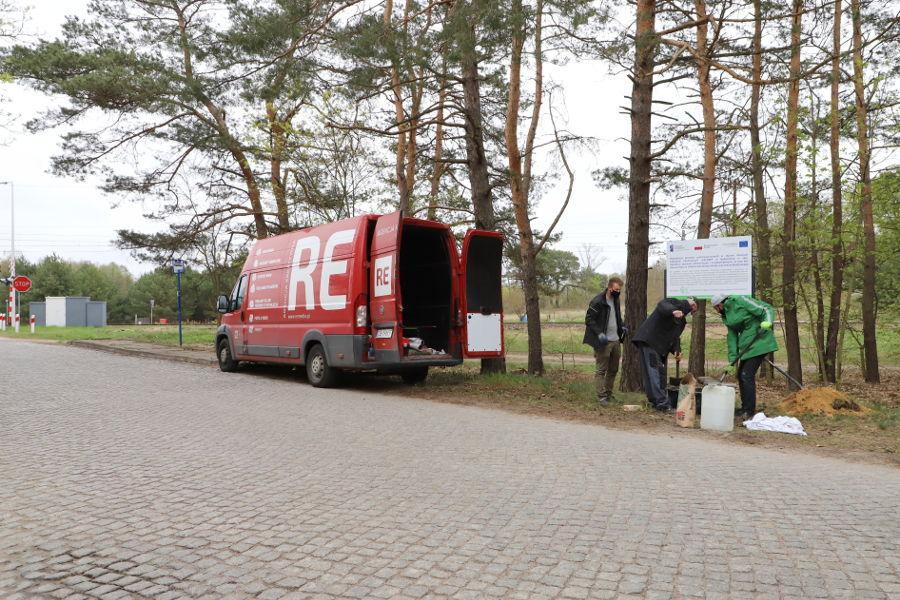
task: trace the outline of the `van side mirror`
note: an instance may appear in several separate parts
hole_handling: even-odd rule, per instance
[[[219,295],[217,299],[217,311],[220,313],[225,313],[229,312],[230,308],[230,301],[227,295]]]

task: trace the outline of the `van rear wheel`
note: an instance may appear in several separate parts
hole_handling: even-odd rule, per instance
[[[220,339],[217,348],[217,357],[220,370],[224,372],[233,372],[238,370],[239,364],[232,356],[229,342],[227,338],[224,337]]]
[[[319,387],[323,388],[332,387],[337,383],[338,375],[338,371],[334,368],[328,365],[326,354],[321,344],[315,344],[310,350],[306,359],[306,369],[309,382],[315,387]]]
[[[410,385],[414,385],[424,383],[428,374],[428,369],[427,365],[422,367],[418,367],[406,370],[401,373],[401,377],[404,383]]]

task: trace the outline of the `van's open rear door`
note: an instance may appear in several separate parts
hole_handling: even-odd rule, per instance
[[[399,264],[399,250],[401,235],[402,216],[399,211],[378,217],[375,227],[371,246],[370,265],[370,320],[372,324],[372,338],[377,361],[398,360],[401,347],[402,330],[399,326],[401,319],[398,280],[396,270]]]
[[[478,358],[499,357],[504,355],[502,299],[502,261],[503,237],[501,233],[481,230],[468,230],[463,241],[460,267],[462,308],[464,318],[463,353],[465,357]]]

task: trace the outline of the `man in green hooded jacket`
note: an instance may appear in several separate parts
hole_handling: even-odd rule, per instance
[[[766,355],[776,351],[778,347],[772,328],[776,310],[770,305],[752,297],[716,295],[712,299],[713,308],[721,315],[727,328],[728,366],[725,371],[731,374],[735,372],[734,364],[737,360],[737,375],[741,399],[741,408],[738,414],[751,418],[756,412],[756,375]]]

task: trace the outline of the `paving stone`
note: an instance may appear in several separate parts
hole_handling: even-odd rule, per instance
[[[0,423],[15,423],[0,434],[0,598],[35,597],[60,599],[181,598],[567,598],[667,600],[690,598],[745,600],[815,598],[883,600],[900,596],[900,524],[895,516],[900,489],[900,470],[795,454],[724,445],[694,436],[645,434],[372,393],[363,382],[352,390],[316,390],[276,369],[251,368],[230,376],[207,367],[117,356],[68,347],[0,341],[0,362],[27,393],[0,401]]]

